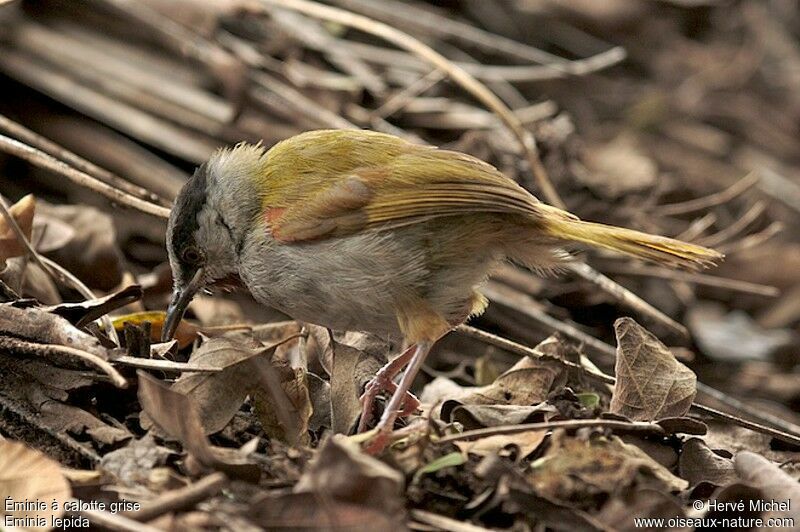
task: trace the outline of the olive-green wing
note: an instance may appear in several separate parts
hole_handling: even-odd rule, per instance
[[[377,167],[356,167],[344,176],[330,177],[307,188],[314,191],[298,197],[297,193],[289,205],[267,205],[267,221],[275,238],[286,243],[333,236],[342,236],[363,230],[381,230],[418,223],[438,217],[482,213],[515,213],[536,217],[542,207],[536,198],[490,165],[470,156],[455,152],[421,147],[401,154]]]

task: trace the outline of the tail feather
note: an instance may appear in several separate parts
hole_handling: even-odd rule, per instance
[[[580,242],[626,254],[658,263],[698,270],[712,266],[723,259],[724,255],[714,250],[701,246],[666,237],[653,235],[633,230],[565,217],[548,217],[543,230],[551,236],[561,239]]]

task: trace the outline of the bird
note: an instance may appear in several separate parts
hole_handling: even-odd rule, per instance
[[[397,416],[411,414],[418,405],[409,389],[433,344],[452,329],[484,311],[488,302],[479,289],[497,266],[506,260],[540,272],[556,271],[574,258],[574,244],[598,247],[665,265],[695,269],[711,266],[723,258],[719,252],[697,245],[629,229],[581,220],[573,214],[543,202],[493,166],[468,154],[413,143],[393,135],[365,130],[313,130],[283,140],[268,149],[260,144],[243,143],[220,149],[194,171],[177,196],[167,224],[166,245],[174,286],[162,331],[164,342],[172,337],[193,296],[201,289],[234,279],[244,285],[258,302],[279,310],[297,320],[337,330],[363,331],[402,341],[403,349],[364,388],[359,430],[366,430],[373,416],[375,398],[382,391],[392,394],[365,448],[377,454],[388,445]]]

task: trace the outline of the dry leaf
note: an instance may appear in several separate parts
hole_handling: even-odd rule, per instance
[[[38,308],[32,308],[20,309],[8,304],[0,305],[0,336],[6,336],[43,344],[54,344],[76,348],[93,354],[107,360],[107,352],[100,344],[96,338],[76,328],[65,319],[54,314],[46,312]]]
[[[566,384],[567,374],[563,365],[557,361],[543,358],[523,357],[511,368],[502,374],[490,385],[478,388],[474,393],[463,398],[462,402],[466,404],[499,404],[524,406],[537,404],[543,402],[553,393],[557,392]]]
[[[688,482],[674,475],[635,446],[626,444],[617,437],[593,438],[589,441],[565,436],[563,432],[556,432],[551,440],[551,444],[544,456],[534,463],[529,478],[539,494],[555,500],[570,501],[582,508],[591,508],[599,502],[606,500],[609,495],[615,495],[632,486],[644,487],[648,486],[662,490],[678,491],[687,488]]]
[[[0,491],[3,501],[2,513],[3,517],[2,526],[24,530],[47,530],[52,528],[52,519],[61,517],[64,512],[64,505],[71,497],[71,488],[61,470],[61,465],[39,451],[30,448],[22,443],[8,440],[0,440]],[[41,506],[34,509],[25,509],[26,504],[35,504]],[[15,505],[22,505],[20,510],[15,509]]]
[[[250,518],[265,530],[284,531],[310,531],[323,530],[350,532],[362,531],[379,532],[403,532],[407,529],[403,522],[379,509],[332,499],[330,495],[322,495],[314,493],[284,493],[280,494],[269,494],[256,500],[252,506]]]
[[[629,318],[621,318],[614,323],[618,346],[615,371],[617,379],[611,400],[610,411],[637,421],[648,421],[665,417],[678,417],[686,414],[696,395],[696,376],[690,369],[675,359],[670,350],[651,333]]]
[[[60,248],[47,253],[49,257],[74,274],[89,286],[105,290],[112,290],[121,282],[123,258],[117,243],[117,235],[111,216],[93,207],[85,205],[61,205],[55,206],[42,204],[39,209],[42,215],[60,220],[74,229],[74,238]]]
[[[491,456],[496,455],[502,450],[515,447],[517,459],[522,459],[528,456],[537,448],[541,445],[547,435],[547,431],[530,431],[511,435],[497,435],[485,437],[472,441],[459,441],[454,443],[462,452],[479,456]]]
[[[181,442],[186,450],[203,465],[227,473],[231,476],[251,481],[257,481],[260,476],[259,467],[249,463],[241,456],[236,456],[227,449],[213,448],[203,430],[195,403],[187,396],[179,392],[172,390],[159,380],[140,370],[137,374],[139,379],[139,389],[138,396],[143,409],[154,423],[165,433]]]
[[[709,448],[707,444],[700,438],[691,438],[683,444],[679,460],[678,469],[680,476],[688,481],[691,487],[701,482],[708,482],[718,486],[724,486],[738,479],[734,467],[733,460],[719,455]]]
[[[248,394],[258,386],[260,378],[248,362],[254,357],[268,352],[269,348],[246,346],[242,343],[229,338],[222,337],[208,340],[192,353],[188,365],[221,367],[223,371],[216,373],[185,373],[172,385],[172,390],[189,396],[196,405],[205,434],[211,434],[222,430],[240,408]]]
[[[359,445],[350,441],[344,435],[334,435],[323,444],[293,489],[294,493],[309,493],[332,497],[339,501],[381,510],[390,515],[401,516],[404,510],[403,494],[404,482],[402,473],[362,451]]]

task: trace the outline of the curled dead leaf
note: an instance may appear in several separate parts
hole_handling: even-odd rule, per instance
[[[611,400],[610,411],[627,417],[636,421],[649,421],[665,417],[680,417],[687,413],[695,397],[697,378],[691,370],[677,360],[668,348],[651,333],[629,318],[621,318],[615,322],[615,331],[617,339],[616,382]]]

